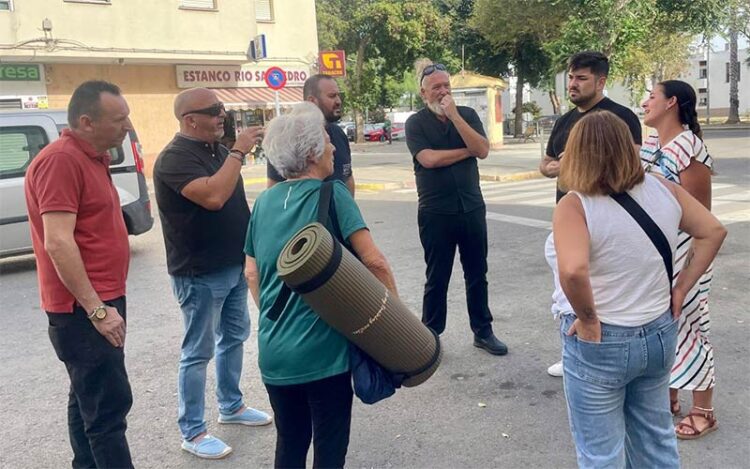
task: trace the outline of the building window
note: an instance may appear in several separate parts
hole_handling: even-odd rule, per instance
[[[741,72],[740,62],[738,61],[739,62],[735,62],[735,70],[737,81],[738,82],[740,82],[741,77],[740,70]],[[730,64],[728,61],[726,64],[725,62],[726,68],[726,83],[729,83],[730,79]]]
[[[216,0],[180,0],[180,8],[186,9],[207,10],[217,10]]]
[[[698,106],[705,107],[707,106],[707,97],[703,96],[699,98],[699,101]]]
[[[705,94],[707,93],[707,89],[705,88],[699,88],[698,91],[699,94]]]
[[[266,22],[270,22],[274,21],[273,10],[273,0],[256,0],[255,3],[256,17],[256,21]]]
[[[707,69],[703,67],[699,69],[699,78],[703,79],[707,78]]]
[[[0,0],[0,11],[12,11],[13,9],[13,5],[12,0]]]
[[[80,3],[99,4],[111,4],[111,0],[64,0],[65,2],[72,3]]]

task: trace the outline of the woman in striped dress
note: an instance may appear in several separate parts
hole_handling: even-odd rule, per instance
[[[710,210],[711,206],[711,178],[713,162],[701,138],[702,134],[697,120],[695,91],[689,84],[675,79],[657,84],[643,104],[645,114],[644,123],[658,131],[647,138],[641,149],[641,160],[647,172],[655,173],[681,185],[694,197]],[[710,325],[708,300],[712,276],[712,264],[684,301],[680,319],[675,363],[671,371],[670,388],[671,411],[675,416],[680,415],[680,404],[678,398],[678,389],[692,391],[693,399],[691,411],[677,424],[675,431],[679,439],[696,439],[718,428],[712,404],[712,396],[715,383],[713,349],[708,336]],[[680,232],[675,260],[674,278],[692,259],[691,238],[686,232]]]

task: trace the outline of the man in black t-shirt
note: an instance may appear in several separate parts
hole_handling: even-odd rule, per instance
[[[605,110],[613,113],[619,117],[628,125],[635,145],[639,147],[642,141],[641,125],[637,116],[629,109],[607,98],[603,94],[609,70],[609,63],[606,56],[599,52],[587,51],[573,55],[568,62],[568,92],[570,101],[577,106],[556,121],[550,134],[546,149],[546,153],[539,167],[540,172],[546,177],[555,178],[559,175],[560,165],[560,160],[563,156],[569,133],[573,127],[586,113],[601,110]],[[559,361],[549,367],[547,371],[552,376],[561,377],[563,372],[562,362]],[[558,186],[556,192],[556,203],[567,193]]]
[[[216,377],[219,406],[219,423],[250,425],[265,425],[271,422],[271,416],[245,406],[239,384],[243,358],[243,344],[250,334],[250,322],[247,304],[247,286],[244,276],[244,239],[250,216],[240,171],[246,155],[262,136],[261,127],[251,127],[239,134],[231,150],[218,143],[224,134],[225,109],[212,90],[198,88],[184,91],[177,96],[174,106],[175,115],[180,122],[180,131],[159,155],[154,166],[154,186],[166,246],[167,264],[173,291],[182,311],[185,330],[182,342],[178,379],[179,427],[183,438],[182,449],[202,458],[214,459],[226,456],[233,450],[222,441],[208,434],[204,414],[206,370],[209,361],[216,353]]]
[[[447,311],[447,292],[457,246],[465,277],[467,304],[471,328],[474,334],[474,345],[496,355],[507,354],[507,346],[495,337],[491,324],[493,319],[488,305],[486,209],[480,188],[477,158],[485,159],[489,151],[489,144],[477,112],[468,107],[456,106],[451,95],[450,76],[442,64],[431,64],[420,72],[421,95],[426,107],[409,118],[405,125],[407,146],[412,154],[419,200],[418,211],[419,232],[427,266],[422,312],[422,322],[439,334],[445,330]]]
[[[618,116],[628,125],[635,145],[639,147],[642,142],[641,125],[637,116],[629,109],[605,97],[603,93],[605,87],[609,69],[608,58],[599,52],[581,52],[571,57],[568,64],[568,92],[570,101],[577,106],[568,112],[557,120],[550,134],[546,150],[546,154],[542,160],[539,169],[542,174],[550,178],[555,178],[559,175],[560,159],[563,155],[570,130],[586,113],[601,110],[607,110]],[[558,186],[556,199],[558,202],[565,193]]]
[[[351,152],[348,139],[344,131],[335,123],[341,119],[341,111],[342,103],[339,89],[334,77],[322,74],[316,74],[306,80],[303,89],[303,99],[317,105],[326,119],[326,130],[335,149],[334,158],[334,173],[324,180],[339,180],[345,183],[353,197],[355,193],[355,184],[352,171]],[[269,162],[267,166],[267,188],[285,180]]]

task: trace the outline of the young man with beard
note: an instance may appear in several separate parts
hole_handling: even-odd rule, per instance
[[[303,99],[316,105],[322,112],[326,120],[326,130],[335,149],[334,156],[334,173],[325,180],[339,180],[345,183],[353,197],[355,192],[355,184],[352,171],[351,158],[351,152],[348,139],[344,131],[335,123],[341,119],[342,100],[338,85],[333,77],[322,74],[316,74],[307,79],[304,84],[303,93]],[[267,188],[285,180],[272,165],[267,164]]]
[[[489,144],[479,117],[473,109],[455,104],[451,95],[450,76],[443,64],[430,64],[419,73],[422,98],[427,107],[408,118],[405,129],[407,146],[412,154],[418,194],[418,220],[420,239],[423,246],[426,264],[426,280],[422,312],[422,322],[440,335],[445,329],[447,312],[447,293],[457,246],[464,273],[468,311],[475,346],[495,355],[507,354],[507,346],[495,337],[491,324],[493,319],[488,304],[486,208],[480,189],[477,158],[483,159],[488,156]]]
[[[539,171],[548,178],[557,178],[560,170],[560,160],[563,156],[569,133],[575,124],[587,113],[599,110],[606,110],[612,112],[626,123],[631,133],[634,144],[638,150],[642,142],[642,132],[639,120],[635,113],[626,107],[616,103],[603,95],[609,70],[608,58],[600,52],[586,51],[573,55],[568,61],[568,93],[570,101],[577,106],[556,121],[550,134],[546,149],[546,153],[539,166]],[[557,377],[562,377],[562,362],[560,361],[548,367],[548,374]],[[556,192],[556,199],[557,203],[567,193],[558,186]]]
[[[224,134],[225,109],[212,90],[197,88],[184,91],[175,98],[174,114],[180,123],[180,131],[159,155],[154,166],[154,186],[166,246],[167,264],[174,294],[181,307],[185,330],[182,342],[178,381],[178,424],[183,438],[182,449],[202,458],[217,459],[229,454],[233,449],[208,432],[204,417],[207,362],[216,354],[216,383],[219,408],[219,423],[254,426],[270,424],[272,419],[265,413],[245,406],[240,388],[244,342],[250,334],[250,321],[247,303],[247,286],[244,275],[244,239],[250,216],[240,171],[246,155],[262,136],[261,127],[251,127],[239,133],[231,151],[219,143]]]

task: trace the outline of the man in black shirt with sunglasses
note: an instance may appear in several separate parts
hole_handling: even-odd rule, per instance
[[[495,337],[491,324],[493,318],[488,306],[487,259],[488,248],[485,204],[480,190],[477,158],[483,159],[488,156],[489,146],[480,118],[473,109],[455,104],[451,95],[450,76],[443,64],[430,64],[419,73],[422,98],[426,107],[406,121],[406,143],[412,155],[418,193],[418,220],[420,239],[424,249],[426,265],[426,280],[422,312],[422,322],[439,334],[445,330],[447,311],[447,293],[457,246],[464,273],[468,311],[475,346],[495,355],[507,354],[507,346]]]
[[[209,361],[216,353],[216,380],[220,424],[265,425],[272,421],[269,415],[246,406],[239,386],[243,356],[243,344],[250,334],[250,321],[247,306],[247,287],[244,275],[244,239],[250,215],[240,171],[246,155],[262,136],[262,127],[251,127],[239,134],[231,150],[218,143],[224,134],[225,109],[212,90],[198,88],[184,91],[177,96],[174,105],[175,116],[180,122],[180,131],[157,158],[154,169],[154,185],[167,253],[167,265],[174,294],[181,307],[185,329],[182,345],[178,378],[179,426],[182,436],[182,449],[202,458],[215,459],[225,457],[233,450],[221,440],[208,434],[204,413],[206,370]]]

